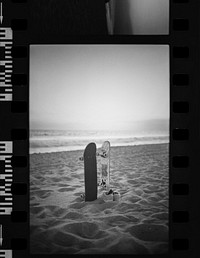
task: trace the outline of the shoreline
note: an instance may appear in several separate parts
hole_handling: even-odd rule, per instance
[[[124,148],[143,146],[159,145],[168,145],[171,143],[169,142],[166,142],[162,143],[153,143],[145,144],[147,143],[142,144],[128,145],[123,145],[111,146],[111,149],[116,148]],[[29,151],[29,155],[34,155],[45,154],[58,153],[73,152],[84,152],[84,148],[80,148],[82,149],[68,150],[55,151],[45,152],[34,152],[30,153]],[[101,147],[97,147],[98,150]]]

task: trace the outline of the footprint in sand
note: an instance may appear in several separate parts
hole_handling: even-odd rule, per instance
[[[49,214],[50,214],[56,217],[61,217],[65,215],[66,213],[66,209],[62,208],[58,207],[60,206],[53,205],[49,205],[45,207],[48,213]]]
[[[83,219],[83,215],[81,213],[77,212],[68,212],[64,217],[64,219],[71,219],[72,220]]]
[[[154,218],[161,220],[168,220],[169,216],[170,215],[166,212],[159,212],[157,213],[152,215],[151,217]]]
[[[61,179],[59,178],[53,177],[51,178],[55,183],[56,181],[56,183],[61,181]]]
[[[31,191],[35,191],[40,190],[40,188],[33,186],[31,186],[30,189]]]
[[[51,235],[53,235],[52,242],[54,243],[61,248],[72,247],[78,247],[80,249],[85,248],[89,248],[93,247],[93,245],[91,241],[85,240],[80,241],[80,237],[76,235],[69,233],[66,231],[61,231],[54,233],[54,230],[53,230]],[[50,229],[49,232],[51,232]]]
[[[133,185],[138,184],[137,180],[133,179],[129,179],[131,180],[127,180],[127,183]]]
[[[154,224],[138,224],[140,225],[135,225],[128,228],[127,231],[132,235],[135,237],[139,238],[140,240],[147,241],[154,241],[167,242],[168,240],[168,229],[166,226]]]
[[[158,203],[159,202],[159,198],[154,196],[151,196],[147,197],[148,201],[154,203]]]
[[[138,196],[137,195],[135,196],[131,195],[133,196],[127,198],[127,200],[131,202],[132,203],[136,203],[142,199]]]
[[[53,191],[54,190],[38,190],[40,191],[36,191],[32,192],[36,195],[36,197],[42,198],[40,199],[44,199],[50,196]]]
[[[34,203],[31,203],[31,207],[36,207],[40,205],[40,203],[36,203],[38,202]]]
[[[38,199],[34,196],[31,196],[30,199],[31,203],[32,202],[36,200]]]
[[[125,236],[118,239],[116,240],[118,241],[112,241],[115,243],[110,244],[110,247],[108,248],[108,252],[112,254],[132,254],[136,254],[140,255],[140,254],[144,255],[145,254],[149,254],[149,252],[147,248],[143,245],[138,243],[137,240],[134,239],[130,237]]]
[[[40,212],[44,211],[44,207],[30,207],[30,212],[33,214],[40,214]]]
[[[67,182],[67,181],[71,181],[73,179],[70,177],[67,176],[63,177],[63,180]]]
[[[76,189],[73,187],[63,187],[65,188],[61,188],[57,191],[60,192],[64,192],[73,191]]]
[[[65,232],[71,233],[78,236],[79,236],[83,238],[92,239],[96,238],[95,239],[101,238],[106,236],[104,235],[106,235],[104,231],[99,230],[99,228],[97,224],[90,222],[83,222],[79,223],[72,223],[65,225],[63,229],[64,229]]]
[[[107,216],[103,218],[102,217],[102,221],[103,221],[105,225],[114,226],[118,226],[122,225],[133,222],[131,220],[131,219],[126,216],[120,215],[111,215]]]
[[[58,184],[58,187],[67,187],[71,185],[65,184]]]
[[[145,193],[144,192],[142,189],[138,188],[137,188],[134,190],[137,195],[141,196]]]

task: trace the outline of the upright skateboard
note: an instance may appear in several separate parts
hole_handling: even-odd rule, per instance
[[[83,156],[84,162],[84,169],[85,187],[85,201],[93,201],[97,199],[97,172],[96,153],[96,144],[94,143],[89,143],[86,147],[84,153],[84,158]]]
[[[100,156],[101,161],[100,174],[100,180],[99,185],[101,185],[105,190],[109,190],[110,186],[110,143],[109,141],[105,141],[102,145],[102,146],[99,153],[96,154],[99,156]]]
[[[102,189],[103,191],[103,199],[106,200],[119,201],[120,195],[120,193],[112,190],[110,187],[110,143],[109,141],[105,141],[102,146],[100,150],[101,151],[96,152],[96,145],[95,143],[91,143],[86,146],[83,157],[80,157],[79,160],[84,161],[84,166],[85,188],[85,194],[81,194],[81,198],[85,200],[86,201],[93,201],[97,199],[97,187],[101,187],[100,193]],[[96,156],[100,156],[100,174],[99,183],[97,183],[97,169]]]

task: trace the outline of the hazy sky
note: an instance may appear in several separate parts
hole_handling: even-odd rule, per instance
[[[165,45],[56,45],[30,46],[30,129],[130,129],[136,120],[169,119],[169,47]]]
[[[115,7],[115,34],[144,34],[148,35],[153,34],[169,34],[169,0],[112,0]]]

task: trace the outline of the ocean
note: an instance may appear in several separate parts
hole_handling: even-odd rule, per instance
[[[104,131],[74,130],[30,130],[30,154],[37,153],[45,153],[66,151],[79,150],[84,150],[87,144],[91,142],[96,142],[97,148],[101,147],[102,143],[107,140],[111,142],[111,146],[127,146],[151,144],[169,143],[169,136],[161,132],[149,133],[138,133],[136,134],[130,131]]]

